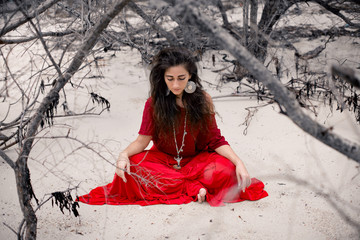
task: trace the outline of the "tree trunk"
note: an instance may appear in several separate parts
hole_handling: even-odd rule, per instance
[[[255,44],[253,52],[255,56],[260,62],[264,63],[267,54],[267,50],[268,42],[264,36],[269,35],[272,31],[274,25],[280,18],[297,0],[290,1],[278,0],[267,0],[264,7],[261,18],[257,27],[259,32],[258,36],[258,40],[257,44]],[[255,1],[257,0],[252,0]]]
[[[254,50],[257,42],[258,42],[258,36],[257,17],[258,5],[257,0],[250,0],[250,8],[251,6],[250,15],[250,35],[249,33],[250,44],[248,44],[248,49],[250,52],[250,53],[254,54]]]
[[[27,162],[37,130],[43,118],[46,111],[53,102],[59,100],[59,92],[69,80],[78,70],[83,62],[84,59],[88,53],[95,45],[100,35],[110,22],[125,6],[130,0],[124,0],[115,4],[108,13],[106,13],[90,31],[79,50],[77,52],[67,71],[56,80],[56,84],[43,100],[33,116],[28,126],[28,130],[25,138],[23,147],[16,162],[15,174],[20,205],[23,212],[24,218],[26,223],[25,228],[25,239],[36,239],[37,227],[37,219],[34,210],[31,205],[31,200],[34,195],[32,188],[30,174]]]
[[[26,230],[25,235],[25,239],[31,240],[36,239],[37,223],[37,218],[34,210],[31,204],[31,200],[34,195],[30,179],[30,173],[27,164],[27,157],[22,155],[19,158],[17,162],[16,161],[15,174],[17,190],[19,198],[20,206],[23,213],[26,224],[25,227]],[[18,233],[18,239],[21,239],[21,229]]]

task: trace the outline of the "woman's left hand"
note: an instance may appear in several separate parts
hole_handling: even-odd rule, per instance
[[[251,185],[251,179],[249,174],[245,167],[244,168],[243,164],[237,164],[236,169],[236,174],[238,182],[238,187],[240,190],[241,191],[245,191],[245,189]]]
[[[215,149],[216,152],[221,155],[230,160],[236,167],[236,174],[238,183],[238,187],[241,191],[245,191],[246,188],[250,186],[251,182],[251,179],[249,174],[244,164],[232,149],[229,145],[223,145]]]

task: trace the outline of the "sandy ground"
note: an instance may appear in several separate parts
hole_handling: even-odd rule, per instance
[[[38,211],[38,239],[221,239],[359,239],[359,234],[356,229],[344,220],[343,213],[355,220],[360,218],[360,203],[359,192],[360,182],[359,165],[319,142],[305,133],[279,112],[274,104],[259,109],[254,116],[247,131],[247,135],[242,134],[245,128],[242,124],[247,114],[246,107],[265,104],[256,100],[235,98],[220,98],[214,101],[218,115],[218,124],[223,134],[246,164],[251,175],[260,179],[265,183],[269,196],[259,201],[228,204],[224,207],[213,208],[206,204],[191,203],[186,205],[126,206],[91,206],[82,204],[79,210],[81,216],[77,218],[67,213],[63,214],[49,202]],[[71,127],[71,136],[85,142],[92,142],[91,146],[100,153],[103,158],[93,152],[83,149],[77,142],[60,139],[52,139],[40,141],[36,144],[29,163],[36,195],[43,200],[47,198],[49,193],[62,190],[79,184],[78,194],[83,194],[96,186],[106,184],[112,180],[114,169],[113,164],[118,153],[131,141],[135,138],[140,125],[143,106],[148,94],[147,69],[143,67],[139,61],[140,57],[137,52],[128,50],[117,53],[117,57],[107,59],[102,69],[105,78],[98,81],[88,80],[94,92],[99,92],[111,102],[111,111],[98,116],[80,117],[56,119],[55,127],[43,129],[44,136],[65,135]],[[2,161],[0,167],[1,174],[0,189],[2,193],[0,199],[2,221],[16,229],[21,219],[21,214],[17,198],[13,171]],[[330,117],[326,118],[329,110],[325,108],[319,113],[318,121],[334,126],[334,130],[359,143],[359,126],[355,123],[351,114],[334,112]],[[234,91],[237,85],[233,83],[224,84],[219,92],[214,85],[218,83],[219,76],[209,71],[210,65],[208,53],[202,63],[201,77],[208,82],[203,85],[212,96],[226,95]],[[67,96],[71,106],[78,106],[84,102],[86,90],[83,95]],[[0,230],[1,239],[12,239],[16,236],[2,224]]]
[[[214,101],[218,113],[217,120],[222,133],[246,165],[251,175],[263,181],[270,196],[259,201],[237,203],[215,208],[205,203],[201,204],[140,206],[93,206],[80,204],[80,217],[76,218],[68,213],[62,214],[57,207],[48,202],[37,211],[38,221],[38,239],[261,239],[360,239],[360,230],[352,221],[359,226],[360,208],[360,172],[359,165],[306,134],[286,117],[280,114],[277,105],[261,106],[252,118],[246,135],[243,123],[248,113],[245,108],[259,106],[267,103],[245,98],[219,98]],[[75,91],[67,85],[69,106],[72,111],[80,112],[88,101],[88,92],[99,93],[111,102],[111,110],[98,116],[57,118],[52,128],[43,128],[42,136],[65,136],[70,128],[70,136],[88,144],[94,151],[84,148],[79,142],[62,138],[43,140],[36,142],[29,163],[34,190],[39,200],[46,200],[51,192],[60,191],[79,185],[77,194],[84,194],[95,187],[112,181],[115,161],[119,152],[135,139],[140,126],[143,107],[148,96],[149,86],[147,78],[148,70],[140,63],[140,56],[136,51],[125,48],[113,57],[107,56],[102,63],[101,71],[105,78],[97,79],[85,78],[83,83],[88,87]],[[18,201],[13,170],[1,159],[0,164],[0,221],[16,229],[23,218]],[[319,106],[317,118],[309,113],[313,118],[353,141],[360,142],[360,126],[355,121],[352,113],[330,112],[328,108]],[[339,38],[322,53],[322,62],[310,62],[309,66],[322,68],[325,72],[333,61],[341,61],[346,57],[351,67],[359,62],[360,49],[350,38]],[[213,97],[226,95],[234,92],[238,84],[230,83],[219,86],[219,75],[210,71],[222,68],[227,63],[218,63],[214,68],[210,62],[211,53],[206,53],[200,67],[204,87]],[[15,235],[4,224],[0,224],[0,239],[15,239]],[[284,51],[276,53],[284,56],[290,75],[295,71],[290,53]],[[305,52],[313,48],[319,42],[302,41],[295,45]],[[16,156],[15,149],[7,152],[11,158]],[[91,74],[97,75],[95,68]],[[89,107],[95,105],[89,101]]]

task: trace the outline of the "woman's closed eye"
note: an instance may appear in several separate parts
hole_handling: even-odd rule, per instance
[[[180,77],[182,78],[178,78],[178,80],[182,81],[186,79],[186,77]],[[168,81],[172,81],[175,79],[173,78],[167,78]]]

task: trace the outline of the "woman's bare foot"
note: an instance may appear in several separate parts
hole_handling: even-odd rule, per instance
[[[198,196],[198,202],[201,203],[206,201],[206,190],[205,188],[201,188],[199,191]]]

